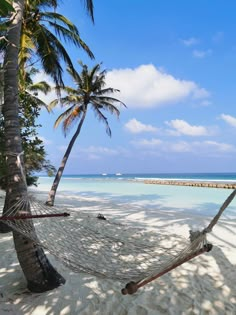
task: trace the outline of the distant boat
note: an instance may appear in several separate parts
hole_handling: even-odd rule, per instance
[[[106,173],[102,173],[102,176],[106,176],[108,174]]]
[[[119,173],[116,173],[116,176],[121,176],[123,174]]]

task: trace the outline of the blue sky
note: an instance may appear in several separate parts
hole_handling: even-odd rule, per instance
[[[94,0],[95,25],[90,21],[79,0],[67,0],[60,6],[59,11],[72,20],[79,28],[81,37],[89,46],[96,57],[95,61],[90,60],[82,51],[69,46],[68,50],[75,64],[80,59],[91,67],[100,62],[107,71],[107,85],[121,91],[116,97],[126,103],[127,109],[121,109],[120,119],[107,115],[112,131],[112,138],[107,137],[104,126],[94,117],[93,112],[89,113],[80,135],[74,147],[64,172],[66,174],[106,173],[201,172],[235,172],[236,136],[236,26],[235,18],[236,6],[235,0],[192,0],[167,0],[163,1],[125,0],[102,1]],[[74,130],[65,138],[60,127],[54,130],[53,123],[63,109],[57,108],[51,116],[44,109],[39,120],[42,125],[38,133],[43,138],[50,162],[58,167]],[[74,84],[65,76],[66,84]],[[37,79],[41,79],[44,75],[40,74]],[[48,100],[54,97],[49,95]]]

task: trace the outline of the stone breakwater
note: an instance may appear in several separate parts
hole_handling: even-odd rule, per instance
[[[143,182],[146,184],[168,185],[170,185],[187,186],[198,187],[219,188],[228,189],[236,189],[236,183],[223,183],[213,182],[195,181],[189,181],[171,180],[144,180]]]

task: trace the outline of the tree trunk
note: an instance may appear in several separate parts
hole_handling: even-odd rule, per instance
[[[55,205],[54,204],[56,193],[57,189],[59,184],[65,167],[71,151],[74,144],[79,134],[83,124],[84,120],[86,116],[87,109],[85,109],[85,110],[79,124],[77,129],[70,142],[64,155],[60,166],[58,170],[51,188],[46,205],[51,206]]]
[[[18,57],[22,19],[24,7],[24,0],[14,0],[13,5],[15,12],[8,33],[8,45],[6,49],[4,60],[4,98],[3,113],[5,125],[5,142],[7,169],[7,185],[4,212],[18,200],[23,196],[27,194],[27,187],[23,171],[24,165],[22,155],[22,146],[20,134],[20,127],[18,115]],[[42,248],[34,242],[26,238],[13,230],[14,243],[18,258],[24,274],[26,278],[28,287],[32,292],[43,292],[57,287],[65,282],[64,278],[54,269],[46,257]],[[29,224],[29,228],[34,229]],[[29,211],[31,209],[23,209]]]

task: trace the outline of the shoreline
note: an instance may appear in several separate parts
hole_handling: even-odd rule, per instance
[[[181,180],[156,180],[152,179],[150,180],[146,179],[146,180],[141,181],[146,184],[166,185],[186,186],[199,187],[208,188],[212,188],[231,189],[236,189],[236,183],[221,183],[205,181],[191,181],[185,180],[187,181]]]

